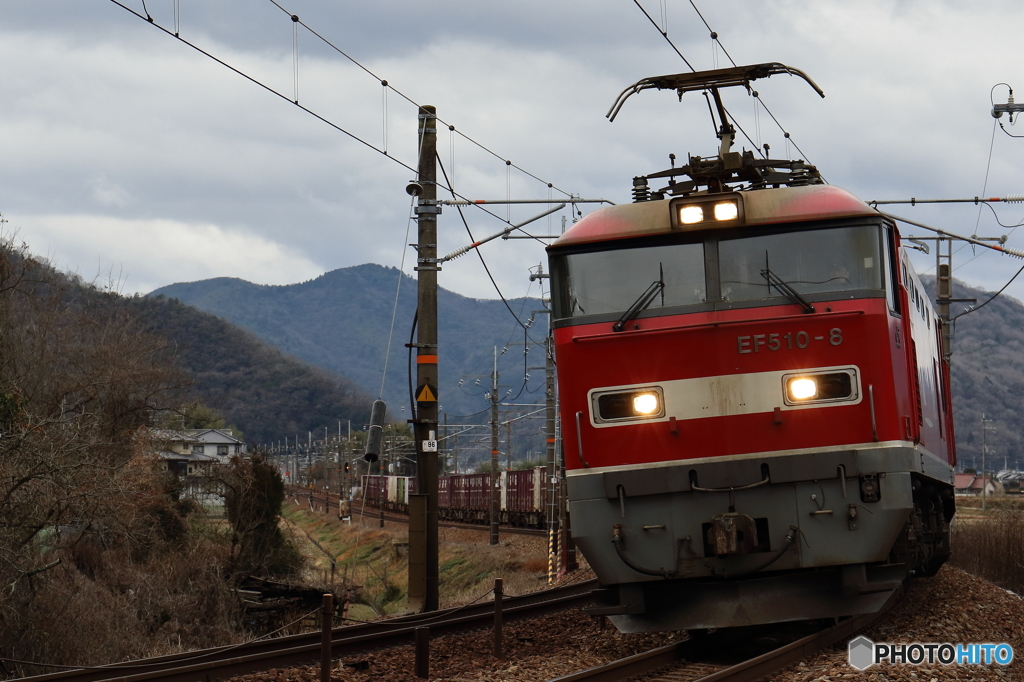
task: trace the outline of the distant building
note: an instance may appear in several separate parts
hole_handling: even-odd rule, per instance
[[[971,494],[980,496],[984,485],[986,495],[991,495],[1002,491],[1002,486],[997,482],[977,474],[965,473],[960,473],[955,475],[955,480],[954,485],[956,494]]]
[[[163,464],[163,469],[179,477],[208,476],[214,466],[225,464],[234,456],[246,454],[245,444],[233,436],[231,429],[182,429],[180,430],[155,430],[151,434],[158,447],[157,455]]]

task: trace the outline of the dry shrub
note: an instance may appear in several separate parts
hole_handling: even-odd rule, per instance
[[[238,598],[225,578],[231,552],[228,535],[211,532],[204,519],[182,516],[182,505],[166,495],[161,499],[142,489],[117,506],[124,513],[119,522],[87,527],[68,527],[50,546],[39,547],[38,560],[55,566],[30,578],[4,604],[0,644],[12,659],[76,666],[102,664],[238,642],[243,631]],[[53,672],[49,667],[18,665],[18,675]],[[170,519],[171,538],[157,525]]]
[[[951,538],[952,548],[951,564],[1018,594],[1024,594],[1024,514],[1018,511],[1000,510],[980,519],[958,519],[953,525]]]

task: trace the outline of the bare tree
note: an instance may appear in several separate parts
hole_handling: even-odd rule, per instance
[[[131,629],[153,628],[144,605],[130,604],[139,594],[129,573],[155,546],[182,541],[186,510],[177,506],[153,460],[143,434],[153,412],[177,399],[175,391],[188,381],[169,361],[160,342],[136,326],[119,295],[75,284],[14,246],[9,239],[0,239],[0,591],[0,649],[11,657],[64,663],[70,655],[104,656],[108,653],[75,646],[57,631],[93,617],[87,604],[75,614],[68,611],[76,602],[69,589],[137,614]],[[99,586],[95,580],[101,570],[108,581]],[[134,651],[115,648],[112,655],[128,655]],[[107,638],[117,638],[107,623]]]

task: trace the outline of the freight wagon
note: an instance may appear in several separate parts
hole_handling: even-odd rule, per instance
[[[546,494],[544,467],[537,467],[529,470],[503,471],[499,475],[500,523],[520,527],[543,528],[546,522],[545,506]],[[489,523],[491,509],[490,486],[491,474],[462,474],[440,477],[438,484],[439,519],[468,523]],[[417,493],[416,477],[365,475],[362,479],[362,494],[365,505],[395,512],[408,513],[409,495]]]

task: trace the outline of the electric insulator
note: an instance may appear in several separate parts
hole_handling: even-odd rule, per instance
[[[646,177],[634,177],[633,182],[632,194],[634,203],[644,202],[650,200],[650,194],[647,179]]]
[[[383,429],[383,425],[386,412],[386,405],[384,401],[380,400],[376,400],[373,404],[371,412],[371,416],[364,453],[364,459],[369,462],[377,461],[379,457]]]
[[[1024,194],[1011,194],[1003,198],[1002,201],[1006,203],[1017,203],[1024,202]]]

